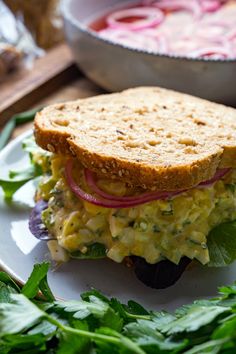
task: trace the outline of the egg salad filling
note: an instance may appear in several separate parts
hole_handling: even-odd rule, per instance
[[[61,252],[64,261],[78,252],[83,255],[87,254],[93,245],[102,245],[106,251],[106,256],[117,262],[122,262],[125,257],[133,255],[143,257],[149,264],[154,264],[166,258],[177,265],[184,255],[191,259],[196,259],[203,264],[207,264],[209,260],[209,254],[207,244],[207,236],[212,228],[219,224],[236,219],[236,170],[232,170],[222,179],[207,187],[196,187],[167,200],[157,200],[133,207],[120,209],[110,209],[94,205],[75,196],[66,182],[64,172],[66,158],[59,155],[52,155],[46,158],[37,153],[34,158],[44,169],[45,174],[42,178],[37,191],[36,199],[43,199],[48,201],[48,208],[42,212],[42,219],[50,234],[55,240],[49,241],[49,248],[54,259],[58,260],[56,253]],[[98,186],[108,193],[121,196],[135,195],[142,191],[121,182],[104,179],[98,179]],[[93,195],[86,183],[83,168],[78,161],[74,162],[73,177],[81,188]]]

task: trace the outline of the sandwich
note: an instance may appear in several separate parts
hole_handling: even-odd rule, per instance
[[[37,114],[34,125],[34,135],[37,144],[41,149],[33,154],[33,161],[42,168],[43,174],[36,193],[36,206],[32,212],[29,225],[32,233],[47,241],[53,259],[59,262],[67,261],[71,258],[88,259],[107,258],[119,263],[124,262],[135,271],[138,278],[147,285],[156,288],[163,288],[173,284],[192,261],[205,265],[220,266],[230,264],[236,257],[236,252],[232,255],[232,236],[236,240],[236,234],[223,231],[233,229],[236,213],[236,110],[228,107],[184,94],[156,87],[142,87],[126,90],[120,93],[108,94],[47,107]],[[231,251],[226,252],[227,246]]]

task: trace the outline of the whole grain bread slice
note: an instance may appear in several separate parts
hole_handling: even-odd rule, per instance
[[[43,148],[57,154],[67,154],[76,156],[83,165],[100,175],[109,179],[117,179],[151,190],[175,190],[189,188],[212,177],[218,168],[236,167],[236,110],[195,97],[156,87],[140,87],[113,94],[108,94],[50,106],[38,113],[35,120],[35,137],[38,144]]]

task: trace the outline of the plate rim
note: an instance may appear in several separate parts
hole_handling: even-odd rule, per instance
[[[28,129],[28,130],[22,133],[15,138],[9,142],[8,143],[0,152],[0,160],[7,154],[9,153],[9,149],[10,151],[13,147],[32,134],[33,134],[33,129]]]
[[[0,161],[9,153],[10,153],[13,148],[20,143],[26,138],[33,134],[33,130],[32,129],[28,129],[28,130],[22,133],[18,136],[9,142],[0,152]],[[0,258],[0,265],[1,271],[3,271],[10,275],[13,280],[17,282],[20,286],[22,286],[26,283],[16,274],[15,274],[13,270]],[[3,201],[4,203],[4,199],[3,197]]]

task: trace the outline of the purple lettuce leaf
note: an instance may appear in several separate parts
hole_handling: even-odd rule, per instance
[[[42,211],[46,209],[48,207],[48,203],[45,201],[41,200],[37,202],[35,206],[32,210],[29,219],[29,229],[34,236],[39,239],[45,241],[52,239],[52,238],[49,234],[47,229],[45,225],[43,224],[41,216]]]
[[[179,279],[185,270],[187,266],[191,263],[191,259],[184,257],[180,260],[179,264],[177,265],[168,260],[163,260],[155,264],[148,264],[143,258],[134,256],[132,258],[135,268],[135,273],[138,279],[143,283],[149,287],[157,289],[164,289],[175,284]]]

